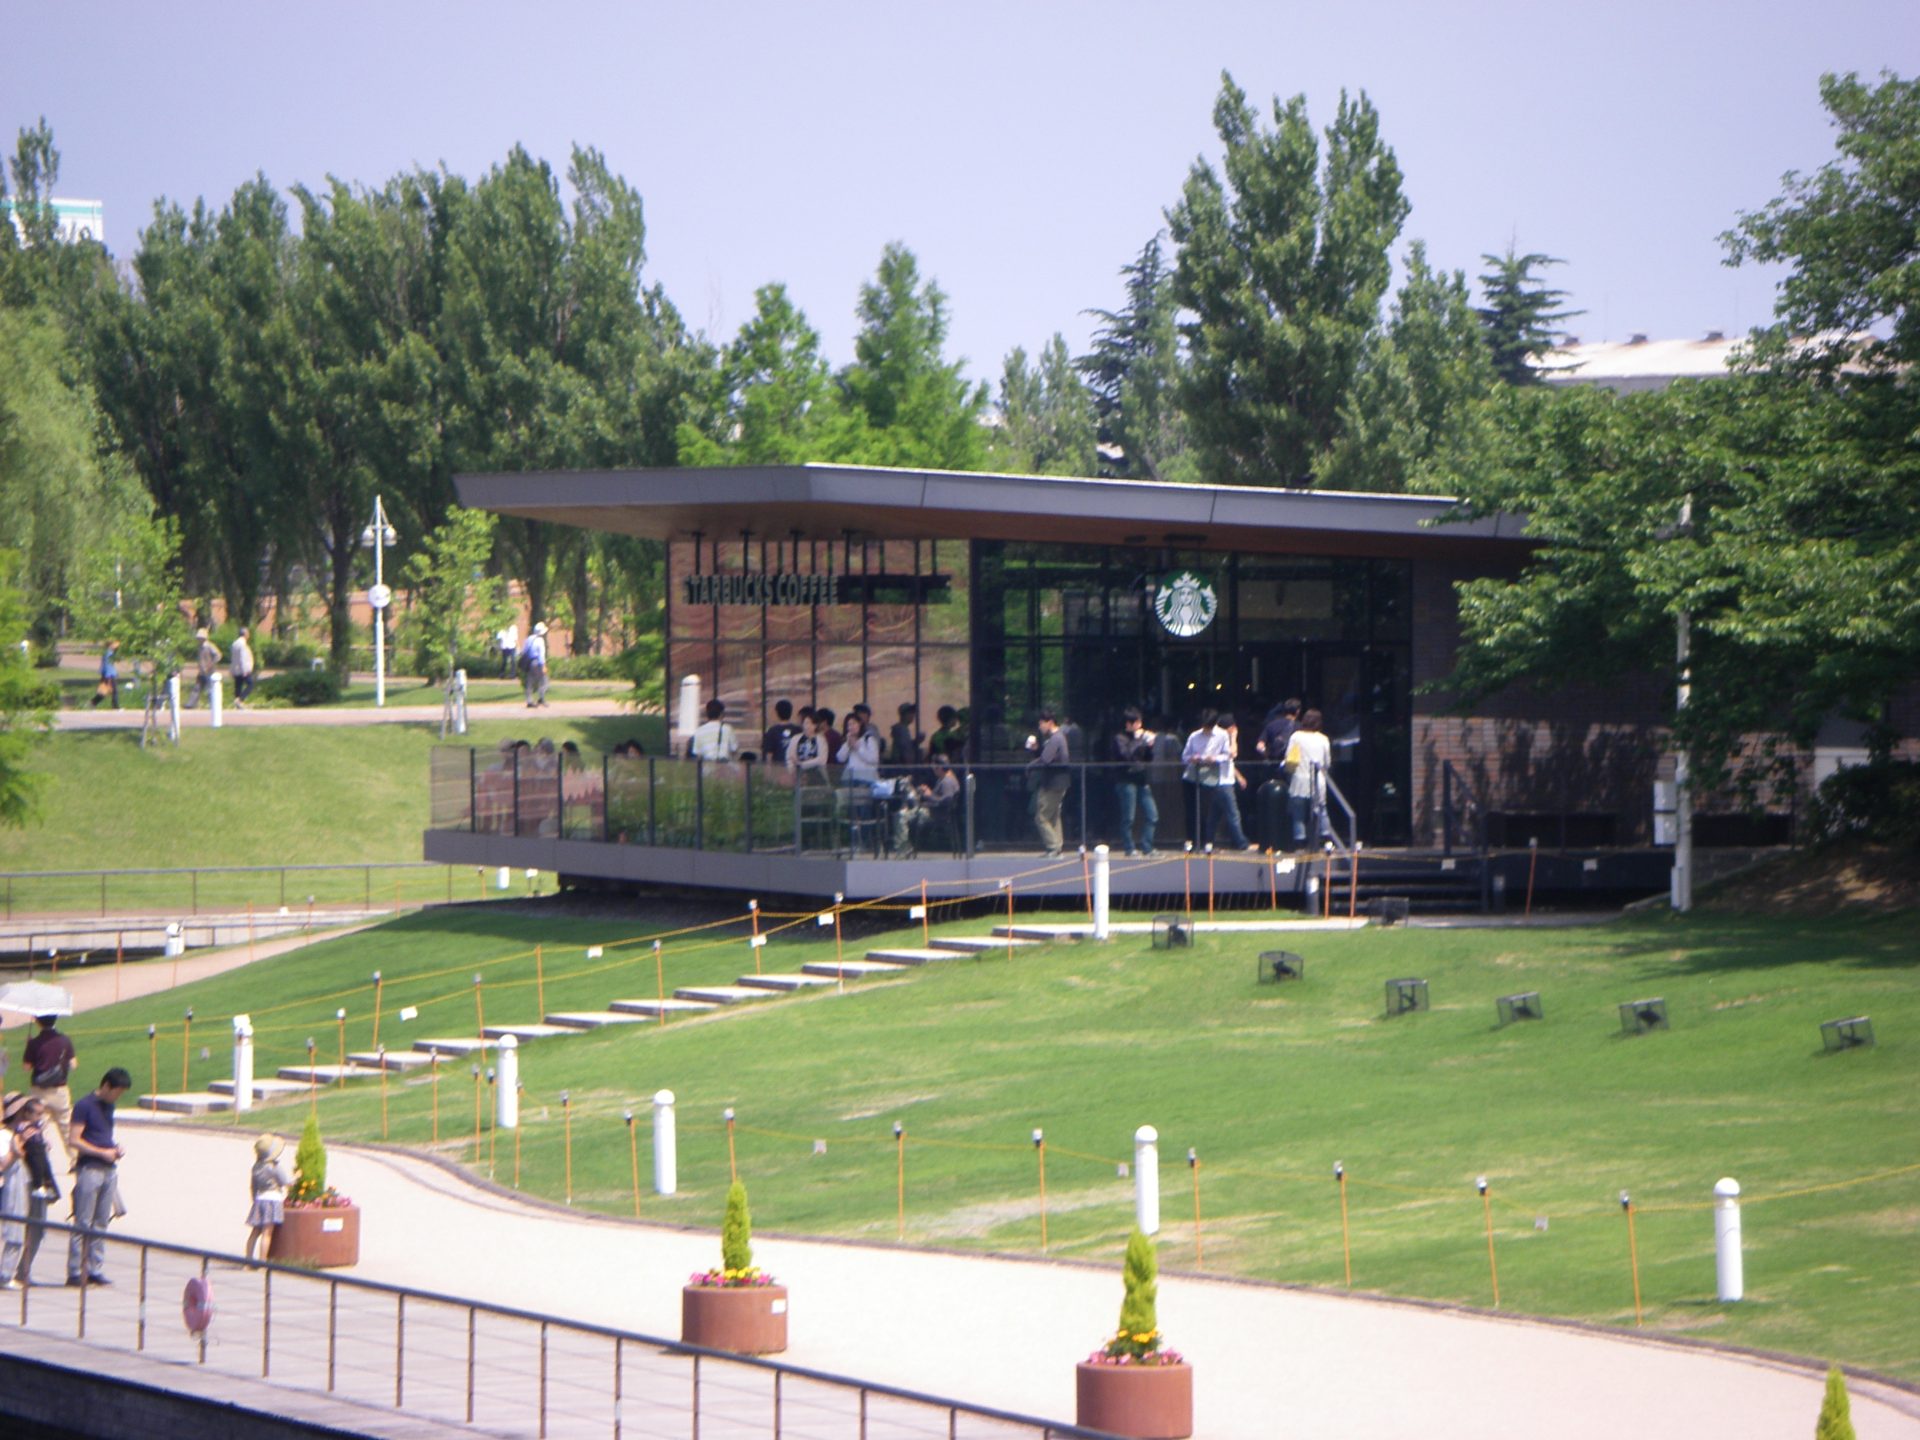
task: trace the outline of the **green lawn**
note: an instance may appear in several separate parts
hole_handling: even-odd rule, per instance
[[[573,1203],[619,1215],[633,1211],[624,1112],[634,1110],[647,1175],[647,1097],[664,1086],[680,1096],[681,1194],[642,1197],[649,1218],[717,1226],[728,1172],[723,1107],[736,1106],[738,1161],[763,1230],[891,1239],[896,1231],[894,1121],[906,1126],[906,1236],[909,1242],[1030,1252],[1041,1248],[1036,1126],[1045,1130],[1049,1251],[1116,1258],[1131,1219],[1131,1184],[1116,1174],[1141,1123],[1161,1132],[1165,1266],[1197,1265],[1189,1146],[1199,1155],[1205,1269],[1337,1288],[1343,1279],[1337,1160],[1346,1165],[1355,1287],[1485,1306],[1492,1296],[1476,1175],[1490,1177],[1502,1308],[1631,1326],[1634,1294],[1619,1190],[1633,1192],[1647,1323],[1663,1330],[1850,1361],[1920,1381],[1920,1145],[1920,986],[1912,915],[1856,923],[1664,918],[1553,932],[1392,930],[1287,940],[1308,959],[1304,984],[1255,985],[1256,940],[1206,939],[1190,953],[1152,952],[1143,937],[958,961],[712,1016],[527,1045],[520,1184],[555,1198],[566,1190],[562,1091],[571,1094]],[[654,993],[653,924],[464,906],[416,916],[170,995],[84,1016],[74,1024],[81,1052],[122,1062],[147,1086],[146,1025],[159,1025],[159,1083],[181,1083],[183,1009],[195,1006],[190,1083],[200,1086],[225,1070],[228,1014],[246,1009],[260,1028],[261,1069],[338,1051],[334,1009],[345,1006],[350,1049],[371,1043],[373,970],[384,972],[382,1042],[474,1032],[476,972],[487,1021],[535,1018],[537,942],[547,1011]],[[1724,1174],[1746,1189],[1747,1302],[1715,1304],[1710,1188]],[[753,965],[741,926],[666,940],[665,986],[727,979]],[[473,1088],[467,1063],[454,1061],[439,1078],[440,1152],[472,1164]],[[381,1087],[366,1079],[320,1099],[323,1128],[337,1138],[382,1138]],[[416,1076],[389,1084],[384,1129],[394,1141],[430,1148],[434,1082]],[[804,922],[762,952],[770,970],[833,954],[831,934]],[[1871,1013],[1879,1046],[1832,1056],[1820,1053],[1820,1020]],[[1653,994],[1668,1000],[1672,1031],[1625,1038],[1615,1005]],[[1430,980],[1432,1012],[1384,1019],[1382,984],[1397,975]],[[1547,1019],[1497,1029],[1494,998],[1535,988]],[[297,1132],[306,1106],[298,1101],[248,1120]],[[513,1182],[512,1140],[498,1137],[493,1174]],[[634,942],[589,961],[587,945]]]
[[[373,863],[419,859],[429,812],[428,752],[440,742],[438,724],[387,723],[361,726],[242,727],[183,731],[181,745],[140,749],[135,732],[58,732],[36,749],[29,766],[43,776],[39,821],[19,830],[0,830],[0,871],[27,871],[318,863]],[[656,754],[665,746],[661,717],[628,715],[583,721],[531,714],[524,719],[476,721],[466,740],[489,749],[508,737],[572,739],[596,751],[636,734]],[[14,881],[13,909],[98,909],[98,883]],[[257,894],[231,881],[207,886],[201,905],[277,901],[277,881]],[[357,872],[336,882],[337,897],[319,879],[302,884],[301,897],[318,887],[322,898],[361,899],[364,877]],[[115,881],[108,897],[114,908],[172,900]],[[444,876],[414,880],[414,899],[444,893]],[[391,895],[392,878],[382,878],[383,893]]]

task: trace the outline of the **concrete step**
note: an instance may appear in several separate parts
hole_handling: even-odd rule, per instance
[[[183,1092],[142,1096],[139,1103],[140,1108],[165,1113],[197,1115],[231,1110],[233,1105],[231,1095],[217,1095],[209,1091]]]
[[[855,979],[875,975],[904,973],[906,966],[901,962],[870,959],[850,959],[843,962],[818,961],[805,963],[802,968],[803,973],[834,979],[840,978]]]
[[[767,998],[767,991],[748,986],[736,985],[701,986],[679,987],[674,992],[674,998],[704,1002],[710,1005],[728,1005],[750,1000]]]
[[[431,1063],[431,1053],[419,1050],[407,1049],[382,1051],[349,1052],[348,1059],[352,1064],[376,1071],[383,1067],[390,1071],[403,1071],[421,1068]]]
[[[962,952],[952,948],[886,948],[865,951],[866,959],[882,962],[894,966],[914,966],[953,959]]]
[[[672,997],[661,999],[617,999],[610,1002],[610,1009],[625,1019],[645,1018],[657,1020],[663,1013],[667,1015],[702,1013],[716,1008],[713,1003]]]
[[[935,949],[970,954],[995,951],[1005,951],[1010,945],[1016,949],[1043,943],[1037,940],[1015,937],[1010,941],[1003,935],[978,937],[944,937],[931,942]]]
[[[257,1077],[252,1082],[251,1092],[255,1100],[272,1100],[306,1092],[310,1087],[307,1083],[275,1078]],[[211,1081],[207,1089],[214,1094],[230,1097],[234,1094],[234,1082],[230,1078]]]
[[[808,988],[834,983],[834,977],[803,973],[768,973],[756,975],[743,975],[737,980],[740,986],[780,993],[789,993]]]
[[[532,1040],[577,1033],[577,1028],[545,1022],[529,1022],[485,1027],[484,1033],[488,1038],[497,1039],[511,1035],[521,1042]]]
[[[490,1039],[466,1037],[418,1039],[413,1047],[418,1051],[456,1057],[469,1055],[494,1048],[496,1042]]]
[[[335,1064],[316,1064],[310,1068],[306,1066],[283,1066],[276,1072],[280,1079],[296,1083],[303,1088],[311,1084],[323,1089],[341,1080],[366,1077],[366,1071],[353,1065],[342,1066]]]
[[[589,1030],[617,1024],[637,1023],[648,1017],[638,1013],[618,1010],[562,1012],[548,1015],[547,1022],[575,1030]]]

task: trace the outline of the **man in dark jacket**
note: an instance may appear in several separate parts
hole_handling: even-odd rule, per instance
[[[1031,812],[1045,854],[1050,857],[1060,856],[1063,846],[1061,810],[1071,779],[1068,743],[1052,708],[1043,708],[1038,715],[1038,737],[1029,737],[1029,747],[1037,752],[1026,768],[1032,788]]]
[[[1150,783],[1150,763],[1153,759],[1158,736],[1145,728],[1142,713],[1137,707],[1128,707],[1123,714],[1123,730],[1114,736],[1112,742],[1113,759],[1123,767],[1115,784],[1124,850],[1128,856],[1136,854],[1134,831],[1136,808],[1141,818],[1139,852],[1152,856],[1158,817],[1157,805]]]

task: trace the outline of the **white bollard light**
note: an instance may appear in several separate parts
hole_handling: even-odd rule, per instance
[[[233,1017],[233,1049],[232,1064],[234,1107],[235,1112],[249,1111],[253,1106],[254,1072],[253,1034],[249,1014],[238,1014]]]
[[[1110,938],[1110,848],[1103,844],[1094,848],[1093,889],[1093,938],[1097,941],[1104,941]]]
[[[1158,1169],[1157,1130],[1148,1124],[1136,1129],[1134,1164],[1136,1227],[1147,1236],[1156,1235],[1160,1227],[1160,1202]]]
[[[654,1188],[659,1195],[671,1195],[677,1193],[677,1148],[674,1092],[662,1089],[653,1096]]]
[[[496,1048],[496,1127],[504,1129],[517,1129],[519,1107],[518,1038],[509,1034],[499,1037]]]
[[[1716,1250],[1718,1299],[1723,1303],[1740,1302],[1744,1295],[1741,1216],[1739,1202],[1740,1186],[1734,1178],[1722,1178],[1715,1185],[1714,1221]]]
[[[211,677],[210,690],[210,702],[211,728],[223,728],[223,694],[222,677],[216,670]]]

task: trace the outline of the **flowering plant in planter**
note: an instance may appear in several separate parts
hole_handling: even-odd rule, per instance
[[[768,1287],[777,1283],[770,1275],[753,1265],[750,1240],[751,1224],[745,1186],[736,1180],[729,1188],[722,1232],[722,1263],[720,1267],[691,1274],[688,1284],[699,1287],[732,1288]]]
[[[353,1201],[326,1182],[327,1155],[319,1134],[316,1117],[310,1114],[295,1154],[295,1179],[287,1194],[285,1203],[288,1207],[347,1208],[352,1206]]]
[[[1116,1334],[1086,1359],[1086,1364],[1108,1366],[1171,1366],[1185,1363],[1180,1353],[1164,1347],[1164,1339],[1157,1325],[1157,1257],[1151,1241],[1137,1228],[1128,1241],[1123,1270],[1125,1293]]]

